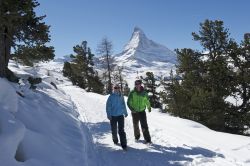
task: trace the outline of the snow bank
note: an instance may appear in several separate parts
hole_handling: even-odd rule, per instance
[[[14,88],[11,85],[6,79],[0,78],[0,111],[5,110],[12,112],[12,113],[17,112],[18,104],[18,98]]]
[[[24,125],[19,121],[15,119],[13,115],[9,112],[4,110],[0,110],[0,158],[0,162],[2,166],[14,166],[18,165],[18,160],[22,161],[23,156],[22,156],[17,153],[19,146],[19,145],[23,138],[24,137],[25,129]]]

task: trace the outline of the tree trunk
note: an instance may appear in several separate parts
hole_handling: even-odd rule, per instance
[[[9,60],[10,58],[11,42],[9,37],[8,36],[8,30],[5,26],[5,29],[1,32],[0,33],[0,77],[6,77],[6,73],[8,65]]]
[[[4,33],[0,32],[0,77],[5,77],[6,75],[6,70],[5,65],[6,67],[5,61],[6,63],[5,56],[6,58],[5,53],[6,55],[5,50],[4,35]]]
[[[121,71],[123,70],[118,68],[119,72],[120,86],[122,92],[124,92],[123,83],[122,74]]]
[[[112,86],[111,77],[111,73],[110,62],[108,53],[107,52],[106,56],[108,68],[108,93],[111,94],[112,92]]]

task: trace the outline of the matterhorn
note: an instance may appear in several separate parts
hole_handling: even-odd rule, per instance
[[[130,40],[125,46],[122,52],[120,53],[115,56],[115,60],[118,65],[118,66],[122,66],[127,69],[136,68],[137,68],[138,71],[140,68],[151,68],[151,67],[160,69],[161,70],[166,67],[168,68],[175,65],[177,61],[176,54],[172,51],[166,47],[151,40],[147,38],[147,37],[141,28],[135,27]]]

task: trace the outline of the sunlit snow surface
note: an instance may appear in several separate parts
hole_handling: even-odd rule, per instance
[[[124,152],[119,146],[114,145],[112,141],[109,122],[106,117],[105,108],[106,100],[108,96],[104,96],[92,93],[88,93],[81,89],[71,84],[68,79],[62,76],[63,61],[44,63],[39,64],[34,67],[25,67],[11,61],[10,67],[18,76],[22,78],[19,85],[7,82],[5,79],[0,79],[0,143],[0,166],[81,166],[85,165],[96,166],[136,166],[140,165],[145,166],[189,165],[216,166],[245,166],[250,165],[250,139],[249,137],[218,132],[213,131],[198,123],[192,121],[170,116],[161,112],[154,108],[151,113],[147,113],[149,129],[152,139],[153,144],[150,146],[143,144],[143,136],[138,143],[134,141],[132,121],[130,113],[125,120],[125,130],[127,135],[128,147],[128,151]],[[27,81],[27,76],[37,76],[42,77],[42,83],[39,84],[36,90],[31,90]],[[131,79],[131,85],[135,75],[128,72],[126,77]],[[51,81],[55,83],[58,89],[51,85]],[[17,94],[16,91],[20,92],[25,98]]]

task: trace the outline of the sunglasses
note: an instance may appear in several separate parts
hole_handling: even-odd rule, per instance
[[[141,85],[141,83],[135,83],[135,85]]]
[[[120,87],[114,87],[114,89],[120,89]]]

